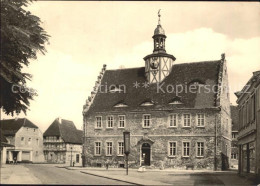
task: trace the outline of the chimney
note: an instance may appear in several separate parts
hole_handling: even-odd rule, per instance
[[[221,56],[221,60],[225,60],[225,53],[222,53]]]
[[[57,118],[57,119],[60,124],[63,122],[61,120],[63,119],[60,117]]]

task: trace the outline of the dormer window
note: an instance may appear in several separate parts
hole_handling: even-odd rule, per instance
[[[202,80],[198,79],[193,79],[195,80],[190,81],[189,85],[198,86],[205,85],[205,84]]]
[[[174,97],[173,99],[169,101],[169,104],[175,105],[178,104],[183,104],[180,97]]]
[[[127,107],[129,106],[122,101],[120,101],[120,102],[113,106],[116,107]]]
[[[154,102],[151,100],[144,100],[146,101],[142,102],[140,106],[150,106],[154,105]]]
[[[109,91],[110,93],[114,93],[118,92],[121,93],[119,92],[124,92],[125,88],[126,87],[122,87],[118,85],[111,85]],[[123,84],[123,86],[124,86],[124,85]],[[122,88],[123,88],[123,89],[122,90]]]

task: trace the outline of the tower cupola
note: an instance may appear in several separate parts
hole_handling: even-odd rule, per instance
[[[174,56],[166,53],[165,45],[166,37],[165,32],[161,25],[161,21],[160,19],[161,15],[159,9],[158,14],[158,24],[154,31],[153,39],[154,41],[154,48],[153,53],[144,57],[145,63],[145,72],[147,80],[150,83],[159,83],[167,76],[168,76],[171,71],[171,70],[173,63],[176,59]]]
[[[165,47],[165,43],[166,37],[165,32],[160,23],[160,11],[159,9],[158,16],[158,24],[154,31],[153,40],[154,38],[154,48],[153,52],[155,53],[162,52],[166,52]]]

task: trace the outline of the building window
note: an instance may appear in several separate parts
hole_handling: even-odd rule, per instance
[[[184,157],[188,157],[190,154],[190,142],[183,142],[183,155]]]
[[[101,155],[101,142],[95,142],[95,155]]]
[[[21,141],[23,144],[24,140],[24,137],[21,137]]]
[[[103,117],[99,116],[97,117],[96,118],[96,128],[101,128],[102,126],[102,118]]]
[[[112,156],[112,142],[107,142],[106,145],[106,155],[108,156]]]
[[[119,156],[123,156],[124,154],[124,142],[118,142],[118,154]]]
[[[235,159],[236,161],[237,157],[237,154],[235,153],[231,153],[231,159]]]
[[[117,127],[121,128],[124,128],[125,126],[125,116],[124,115],[120,115],[119,118],[119,126]]]
[[[170,115],[169,116],[169,127],[177,127],[177,114],[172,114]]]
[[[190,122],[191,118],[190,114],[184,114],[184,124],[183,122],[184,125],[182,126],[186,127],[190,127],[191,120]]]
[[[236,139],[237,135],[237,133],[236,132],[232,132],[232,139]]]
[[[151,123],[151,115],[150,114],[147,114],[143,115],[143,127],[145,128],[149,128]]]
[[[76,154],[76,163],[79,163],[79,154]]]
[[[176,142],[169,142],[169,145],[168,148],[169,146],[168,151],[168,155],[171,156],[176,156],[177,148]]]
[[[197,157],[203,157],[204,155],[204,142],[197,142]]]
[[[39,139],[36,139],[36,144],[39,145]]]
[[[200,127],[204,127],[205,122],[204,115],[205,114],[198,114],[197,117],[198,115],[197,122],[197,126]]]
[[[108,116],[107,119],[107,128],[113,128],[113,116]]]
[[[31,138],[28,138],[28,144],[31,144]]]

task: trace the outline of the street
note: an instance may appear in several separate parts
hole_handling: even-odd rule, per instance
[[[32,165],[25,165],[37,178],[41,180],[42,184],[59,184],[80,185],[127,185],[127,183],[108,179],[84,174],[78,171],[63,169],[65,168],[59,168],[51,166],[46,166],[40,165],[34,164],[36,165],[30,164]]]
[[[1,166],[1,184],[52,184],[75,185],[129,185],[129,183],[134,183],[138,185],[176,185],[181,186],[194,185],[218,185],[216,186],[225,185],[253,185],[253,183],[246,179],[237,175],[235,171],[219,172],[209,172],[183,171],[174,170],[154,171],[139,172],[135,169],[129,169],[129,175],[127,176],[124,169],[110,168],[108,171],[104,168],[63,167],[63,165],[57,164],[27,164],[9,165],[11,164]]]
[[[26,164],[22,165],[4,165],[1,169],[1,184],[53,184],[76,185],[130,185],[128,183],[113,180],[99,177],[95,176],[88,175],[76,170],[68,170],[64,168],[59,168],[54,165],[38,164]],[[9,180],[8,177],[12,176]]]

